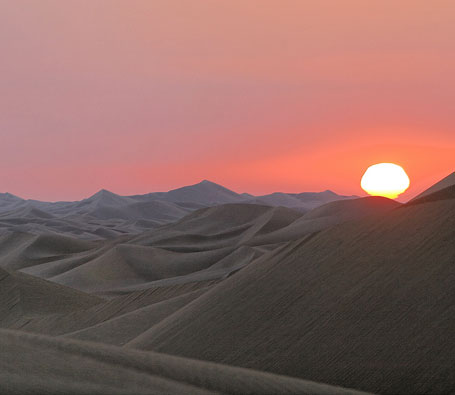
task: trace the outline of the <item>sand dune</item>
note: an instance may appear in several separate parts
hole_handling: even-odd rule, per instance
[[[0,393],[103,393],[304,393],[311,394],[356,393],[348,388],[375,393],[454,393],[455,318],[453,285],[455,254],[455,188],[451,184],[403,205],[381,197],[333,199],[331,191],[315,194],[273,194],[268,204],[250,204],[255,197],[238,194],[207,182],[162,195],[121,197],[105,190],[81,202],[36,202],[0,195],[0,226],[8,230],[0,233],[0,277],[0,344],[3,358],[0,364]],[[273,199],[291,204],[300,198],[303,203],[295,209],[275,206]],[[313,200],[318,202],[314,209],[301,208]],[[241,200],[214,206],[216,200]],[[208,194],[203,204],[196,201],[204,191]]]
[[[84,329],[66,334],[65,337],[122,346],[140,335],[147,330],[160,322],[165,318],[179,310],[198,297],[207,291],[206,287],[190,292],[156,303],[151,304],[133,311],[116,317],[112,319]]]
[[[298,210],[302,212],[306,212],[324,204],[334,201],[339,200],[355,199],[358,196],[345,196],[339,195],[329,190],[321,192],[288,193],[278,192],[266,195],[254,197],[247,201],[250,203],[263,204],[274,206],[282,206]]]
[[[94,343],[59,339],[22,333],[15,331],[0,330],[0,346],[2,350],[2,358],[0,378],[0,391],[8,394],[38,393],[93,394],[210,394],[215,393],[246,394],[250,393],[261,394],[279,393],[284,394],[355,394],[359,392],[291,378],[200,361],[196,361],[154,353],[147,353]],[[22,380],[23,371],[27,371],[27,380]]]
[[[247,204],[228,204],[196,210],[179,221],[140,234],[120,236],[106,241],[88,241],[56,235],[34,235],[23,233],[8,233],[0,238],[0,248],[1,266],[15,269],[87,292],[111,297],[120,293],[130,292],[156,286],[166,286],[198,281],[207,281],[225,278],[281,244],[346,221],[370,215],[379,215],[396,207],[398,203],[382,198],[363,198],[329,203],[305,214],[289,208]]]
[[[411,201],[416,200],[428,195],[433,194],[433,193],[451,186],[455,185],[455,172],[453,172],[446,177],[441,180],[412,199]]]
[[[199,210],[172,224],[135,236],[127,236],[104,242],[89,242],[74,240],[73,253],[70,248],[73,239],[67,238],[54,242],[62,249],[44,253],[35,242],[19,243],[12,252],[5,248],[2,266],[22,269],[28,273],[88,292],[93,292],[103,295],[113,295],[123,292],[139,290],[154,286],[178,284],[188,282],[213,280],[223,278],[247,265],[264,253],[287,241],[344,221],[395,207],[391,200],[369,205],[359,199],[358,203],[345,201],[346,205],[353,207],[350,211],[343,205],[332,213],[331,219],[313,220],[310,227],[308,220],[301,226],[302,214],[294,210],[285,208],[245,204],[228,204]],[[65,243],[70,244],[64,248]]]
[[[50,314],[67,313],[72,311],[83,310],[96,305],[100,304],[103,300],[94,296],[82,293],[82,292],[18,272],[0,269],[0,327],[21,326],[34,317],[46,316]]]
[[[449,199],[414,205],[391,211],[381,218],[370,218],[333,227],[310,238],[292,242],[256,261],[210,290],[184,309],[176,312],[131,342],[127,346],[291,375],[307,379],[379,393],[446,393],[455,391],[453,371],[455,350],[453,331],[455,320],[453,285],[455,250],[455,200]]]
[[[90,305],[83,309],[65,310],[59,313],[54,312],[50,314],[35,314],[20,320],[10,320],[0,321],[0,327],[55,336],[68,335],[76,332],[93,329],[97,331],[106,327],[100,325],[116,319],[120,318],[119,324],[123,322],[122,316],[136,312],[138,316],[147,320],[147,314],[143,314],[142,308],[149,307],[155,310],[152,306],[156,305],[180,296],[201,290],[207,290],[217,282],[197,282],[171,286],[150,288],[144,291],[132,292],[111,300],[102,300],[96,299],[96,305]],[[138,330],[132,327],[127,330],[122,330],[117,334],[111,334],[112,338],[121,341],[134,337]],[[170,313],[176,310],[171,305],[165,303],[158,307],[164,318],[166,310]],[[155,315],[153,322],[157,322],[159,316]],[[109,337],[105,342],[109,343]]]
[[[112,238],[128,233],[138,233],[145,230],[155,228],[164,224],[175,221],[192,211],[192,209],[168,202],[159,201],[137,202],[131,199],[120,201],[105,199],[88,202],[84,201],[69,205],[63,208],[56,209],[52,206],[38,208],[35,203],[24,202],[12,210],[0,212],[0,229],[15,231],[32,232],[36,234],[45,233],[52,233],[72,235],[81,238],[95,239]]]
[[[134,245],[120,244],[114,247],[99,257],[56,276],[49,278],[57,283],[69,285],[88,292],[105,292],[126,287],[133,287],[145,283],[152,284],[161,280],[183,276],[206,269],[230,253],[233,249],[219,249],[211,251],[184,254],[153,247],[146,247]]]
[[[69,256],[73,256],[85,251],[93,249],[98,245],[94,242],[53,234],[48,234],[36,235],[24,233],[7,233],[0,236],[0,258],[3,266],[12,269],[21,269],[64,258]]]
[[[224,279],[265,255],[273,254],[280,243],[273,243],[250,246],[246,244],[266,235],[273,235],[278,231],[298,222],[303,218],[301,214],[290,209],[246,204],[229,204],[200,210],[176,223],[140,236],[127,236],[111,241],[93,242],[58,236],[44,235],[39,236],[23,233],[8,233],[1,238],[2,265],[11,268],[20,268],[27,273],[46,278],[58,283],[112,298],[122,294],[141,295],[141,290],[182,288],[187,284],[198,284],[202,287]],[[96,307],[94,311],[72,313],[53,317],[50,322],[45,319],[31,320],[23,329],[45,333],[60,334],[82,331],[118,317],[115,309],[108,302],[105,310],[104,304]],[[147,302],[117,314],[136,313],[142,317],[155,302],[144,298]],[[140,334],[136,329],[132,334],[127,333],[122,337],[129,340]],[[340,214],[329,206],[319,213]],[[228,232],[213,233],[218,229],[228,229]],[[379,208],[373,204],[368,214]],[[384,199],[386,208],[393,204]],[[185,293],[199,290],[192,287]],[[139,332],[144,332],[149,328],[141,327]],[[230,246],[220,248],[220,242]],[[122,305],[121,298],[114,300]],[[363,210],[353,210],[356,215]],[[352,201],[349,205],[355,207],[356,203]],[[311,217],[319,217],[314,212]],[[200,236],[195,238],[192,232]]]
[[[182,250],[185,244],[193,244],[193,249],[202,250],[238,245],[241,241],[253,236],[259,232],[271,232],[291,223],[300,217],[301,213],[290,209],[248,204],[228,204],[199,210],[185,217],[179,221],[155,232],[145,233],[130,242],[134,243],[148,245],[152,244]]]
[[[284,242],[301,238],[302,236],[314,233],[335,225],[369,216],[380,216],[400,206],[399,203],[389,199],[380,197],[368,197],[364,198],[334,201],[318,207],[308,212],[304,215],[290,224],[266,235],[259,235],[253,238],[249,243],[253,245]]]
[[[286,225],[302,215],[290,209],[241,204],[232,206],[228,205],[200,210],[176,223],[136,237],[130,236],[118,237],[113,240],[92,242],[61,236],[44,235],[38,236],[21,233],[10,233],[4,236],[1,266],[23,270],[28,273],[89,292],[110,293],[117,291],[142,289],[159,284],[168,285],[176,283],[211,280],[224,277],[247,264],[262,253],[262,249],[248,248],[241,248],[244,241],[261,232],[269,232]],[[216,229],[224,229],[228,231],[215,233]]]
[[[417,198],[419,199],[414,199],[407,203],[406,206],[425,203],[430,202],[441,200],[445,200],[454,199],[455,197],[455,184],[448,187],[441,189],[440,189],[435,192],[431,194],[425,194],[424,196]]]

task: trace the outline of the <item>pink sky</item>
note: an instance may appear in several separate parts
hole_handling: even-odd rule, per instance
[[[402,165],[411,177],[411,188],[401,198],[406,199],[454,170],[455,150],[455,42],[455,2],[435,0],[366,1],[362,0],[214,0],[122,0],[0,0],[0,189],[25,197],[53,200],[83,198],[104,187],[122,195],[166,190],[209,178],[239,192],[266,193],[277,191],[299,192],[330,189],[344,194],[362,194],[360,179],[367,166],[379,162],[392,162]]]

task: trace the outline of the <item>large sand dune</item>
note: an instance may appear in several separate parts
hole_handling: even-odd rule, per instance
[[[275,252],[255,261],[199,298],[186,308],[175,313],[131,342],[128,346],[258,369],[380,393],[454,392],[455,318],[453,285],[455,253],[455,199],[448,199],[404,207],[390,212],[385,216],[340,225],[319,233],[310,239],[298,240],[285,245]]]

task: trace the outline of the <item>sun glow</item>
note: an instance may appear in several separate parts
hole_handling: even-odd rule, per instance
[[[408,188],[410,184],[409,178],[404,170],[401,166],[391,163],[379,163],[369,167],[364,174],[361,180],[361,187],[369,194],[375,196],[382,196],[394,199],[396,198]]]

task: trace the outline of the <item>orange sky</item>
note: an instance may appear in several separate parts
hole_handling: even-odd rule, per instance
[[[26,197],[46,199],[80,199],[103,187],[124,195],[168,189],[209,179],[240,192],[265,193],[276,191],[298,192],[331,189],[339,193],[364,195],[359,182],[366,167],[377,162],[393,162],[403,166],[411,178],[411,187],[400,199],[407,199],[454,170],[455,144],[455,121],[453,110],[455,86],[455,2],[435,0],[366,1],[362,0],[214,0],[121,0],[0,0],[0,189]]]

